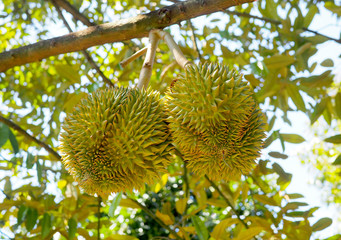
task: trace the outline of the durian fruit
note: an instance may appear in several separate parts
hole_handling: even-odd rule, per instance
[[[64,131],[60,136],[62,161],[68,170],[79,183],[86,193],[93,194],[106,195],[113,192],[128,191],[141,188],[145,183],[150,184],[159,178],[159,174],[166,171],[166,167],[170,161],[170,153],[173,147],[170,142],[170,135],[166,120],[167,117],[164,112],[164,107],[157,92],[148,90],[117,88],[116,89],[98,90],[83,100],[65,120],[63,126]]]
[[[169,116],[170,127],[175,146],[181,151],[189,169],[198,175],[206,175],[213,180],[229,180],[239,178],[241,174],[246,174],[251,170],[260,154],[260,150],[263,144],[262,140],[265,136],[264,131],[265,120],[262,113],[254,99],[252,89],[239,73],[219,64],[206,64],[191,65],[186,68],[186,73],[175,82],[166,95],[167,101],[166,105]]]

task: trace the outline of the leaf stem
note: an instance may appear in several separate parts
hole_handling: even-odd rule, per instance
[[[239,215],[234,207],[227,197],[223,194],[219,188],[213,181],[209,179],[207,175],[205,175],[205,177],[210,183],[213,187],[225,201],[231,208],[232,210],[239,220],[245,227],[247,229],[249,228],[247,224],[241,219],[240,215]]]
[[[181,240],[183,239],[177,234],[177,233],[164,223],[163,223],[161,219],[160,219],[151,211],[145,206],[141,203],[134,199],[130,198],[130,200],[131,200],[137,204],[143,211],[153,219],[160,225],[164,228],[168,230],[176,239]]]

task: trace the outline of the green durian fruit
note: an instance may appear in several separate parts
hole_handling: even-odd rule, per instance
[[[238,72],[222,65],[206,64],[187,66],[185,75],[180,77],[169,90],[166,96],[166,106],[169,117],[169,125],[175,146],[181,151],[188,167],[198,175],[206,175],[213,180],[228,180],[237,178],[251,170],[256,160],[260,155],[260,150],[263,144],[265,119],[253,97],[253,90]]]
[[[166,168],[170,161],[170,153],[173,147],[170,142],[170,135],[166,120],[163,103],[160,99],[159,93],[149,90],[145,90],[121,88],[98,90],[84,99],[65,119],[60,139],[61,144],[60,149],[64,165],[84,190],[90,194],[106,195],[113,192],[128,191],[141,188],[145,183],[150,184],[159,178],[159,174],[166,171]]]

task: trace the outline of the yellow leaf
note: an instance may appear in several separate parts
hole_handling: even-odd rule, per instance
[[[140,208],[140,206],[130,199],[121,199],[119,205],[119,206],[123,207],[136,208]]]
[[[187,202],[187,198],[182,198],[184,199],[180,199],[177,201],[175,206],[177,211],[179,214],[183,214],[186,208]]]
[[[226,239],[226,228],[227,228],[232,225],[235,224],[239,223],[239,220],[236,218],[228,218],[223,220],[218,224],[214,227],[212,234],[211,232],[211,237],[215,238],[216,240],[225,239]]]
[[[165,223],[167,225],[172,225],[174,222],[169,215],[161,213],[158,209],[156,212],[156,216],[161,219],[161,221]]]
[[[59,181],[58,181],[57,185],[59,189],[62,189],[66,186],[67,182],[67,181],[63,179]]]
[[[209,199],[207,199],[206,203],[210,205],[212,205],[218,207],[225,208],[227,207],[227,203],[223,200],[211,198]]]
[[[247,240],[251,239],[258,234],[263,230],[263,227],[251,227],[253,228],[246,229],[238,234],[238,237],[234,239],[236,240]]]
[[[153,192],[154,191],[156,193],[158,193],[166,184],[168,180],[168,174],[163,174],[160,181],[159,182],[155,184]]]
[[[138,240],[138,238],[132,236],[124,235],[116,234],[112,234],[107,238],[105,239],[108,240]]]

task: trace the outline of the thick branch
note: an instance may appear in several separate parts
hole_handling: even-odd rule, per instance
[[[10,120],[0,115],[0,122],[2,122],[11,128],[18,131],[18,132],[45,149],[48,152],[59,160],[61,159],[61,156],[55,151],[53,149],[43,142],[39,140],[35,137],[31,135],[28,133],[18,125],[13,122]]]
[[[251,18],[256,19],[273,24],[277,25],[281,25],[282,23],[281,21],[265,17],[260,17],[246,13],[239,12],[235,11],[225,10],[225,12],[231,15],[235,15],[237,16]],[[341,43],[341,39],[338,39],[330,37],[313,30],[303,27],[302,30],[313,33],[316,35],[322,36],[330,40],[334,41],[338,43]]]
[[[61,54],[83,50],[93,46],[122,41],[148,36],[149,31],[153,29],[164,28],[171,25],[179,23],[182,21],[223,10],[229,7],[252,2],[255,0],[189,0],[189,1],[177,3],[146,14],[122,20],[112,23],[106,23],[62,36],[39,42],[1,53],[0,54],[0,73],[15,66],[22,65],[27,63],[39,61],[45,58]]]

